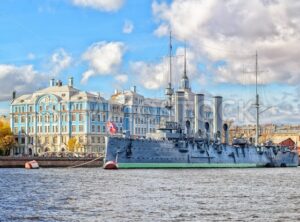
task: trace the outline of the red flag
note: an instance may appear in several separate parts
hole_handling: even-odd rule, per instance
[[[113,122],[109,121],[108,121],[106,125],[107,131],[111,134],[115,134],[117,131],[117,127]]]

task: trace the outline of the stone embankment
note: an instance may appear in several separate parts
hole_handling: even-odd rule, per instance
[[[65,157],[0,157],[0,168],[24,168],[26,162],[34,160],[36,160],[41,168],[45,168],[64,167],[102,167],[103,163],[103,157],[94,158],[82,157],[71,157],[73,158]]]

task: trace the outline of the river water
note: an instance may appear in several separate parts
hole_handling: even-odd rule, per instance
[[[232,221],[300,221],[300,168],[228,169],[140,170],[128,170],[106,171],[100,168],[86,169],[42,169],[36,170],[14,169],[0,169],[0,221],[49,221],[138,221]]]

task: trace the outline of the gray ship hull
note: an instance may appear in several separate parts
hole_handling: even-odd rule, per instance
[[[204,141],[185,140],[179,141],[169,140],[135,139],[116,137],[106,137],[106,142],[105,163],[111,161],[116,162],[118,168],[223,168],[227,167],[231,168],[250,167],[298,167],[298,156],[297,152],[291,151],[287,148],[269,147],[263,147],[259,148],[250,145],[240,146],[234,146],[222,144],[217,145],[214,143],[209,144]]]

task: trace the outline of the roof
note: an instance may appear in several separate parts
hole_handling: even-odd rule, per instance
[[[95,101],[102,102],[106,101],[104,98],[99,95],[96,95],[92,93],[84,91],[80,91],[80,90],[73,87],[71,87],[67,85],[62,85],[64,86],[54,86],[39,90],[31,94],[22,95],[13,100],[11,104],[14,105],[25,103],[23,104],[35,104],[36,102],[41,96],[46,95],[53,95],[60,101],[67,101],[65,102],[72,101]]]

